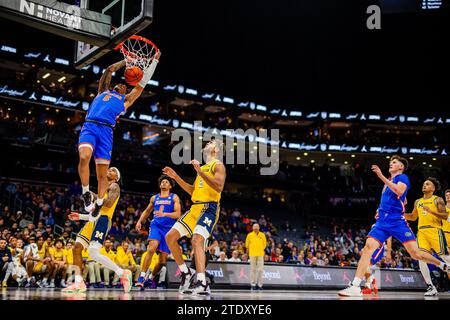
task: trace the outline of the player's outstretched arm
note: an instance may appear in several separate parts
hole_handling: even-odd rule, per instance
[[[204,173],[201,169],[199,162],[196,160],[192,160],[191,163],[194,167],[196,171],[208,185],[212,187],[215,191],[219,192],[223,192],[222,191],[224,187],[226,175],[226,171],[225,166],[221,163],[217,163],[215,166],[215,170],[213,178],[209,176]]]
[[[155,197],[156,196],[152,196],[149,203],[147,207],[143,212],[140,217],[137,223],[136,224],[136,229],[139,233],[143,225],[141,224],[145,221],[146,221],[150,214],[153,210],[153,205]]]
[[[372,165],[372,170],[387,186],[390,189],[399,197],[403,195],[407,188],[406,184],[402,182],[398,182],[397,184],[391,181],[383,175],[380,168],[376,165]]]
[[[192,195],[192,194],[194,190],[194,186],[188,183],[179,176],[173,169],[169,167],[166,167],[162,169],[163,173],[167,175],[176,181],[180,186],[183,190],[185,190],[188,194]]]
[[[100,94],[109,89],[110,84],[112,75],[112,73],[116,71],[125,66],[125,60],[123,60],[109,66],[105,71],[101,77],[99,82],[98,93],[99,94]]]
[[[139,98],[143,91],[147,83],[149,82],[153,75],[160,58],[162,52],[158,51],[155,55],[153,59],[148,68],[144,70],[144,73],[142,78],[138,84],[134,87],[130,93],[125,96],[125,109],[127,109],[132,106],[135,101]]]

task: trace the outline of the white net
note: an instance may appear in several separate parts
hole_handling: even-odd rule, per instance
[[[142,70],[145,70],[150,64],[154,55],[156,54],[157,50],[156,46],[148,40],[142,37],[134,36],[124,41],[120,50],[124,56],[126,63],[126,67],[129,68],[134,66],[138,67]]]

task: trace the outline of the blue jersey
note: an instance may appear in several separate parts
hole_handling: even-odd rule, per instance
[[[161,207],[163,207],[162,212],[167,213],[174,212],[174,194],[170,193],[167,197],[163,197],[159,194],[156,195],[154,201],[153,205],[154,207],[154,213],[160,210]],[[176,221],[176,219],[169,217],[158,217],[154,216],[154,218],[152,221],[152,225],[156,224],[156,225],[164,227],[172,227]]]
[[[114,91],[107,90],[97,96],[91,104],[86,117],[87,120],[93,120],[104,123],[109,124],[114,126],[119,116],[124,113],[125,109],[124,103],[125,99],[125,95]]]
[[[379,213],[379,217],[378,222],[391,221],[399,220],[403,220],[404,207],[404,203],[406,198],[407,193],[410,187],[410,182],[408,176],[405,174],[400,174],[393,178],[392,182],[396,184],[399,182],[405,183],[407,187],[405,191],[400,197],[395,194],[387,185],[384,186],[378,211]]]

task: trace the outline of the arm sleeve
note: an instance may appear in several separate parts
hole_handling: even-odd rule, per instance
[[[146,84],[149,82],[152,77],[157,65],[159,61],[155,59],[154,58],[150,65],[145,71],[144,69],[144,74],[140,82],[139,81],[139,86],[141,86],[143,88],[145,88]]]

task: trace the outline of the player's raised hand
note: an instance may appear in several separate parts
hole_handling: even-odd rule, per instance
[[[198,160],[193,159],[190,163],[191,163],[198,174],[199,172],[200,174],[201,170],[200,164]]]
[[[371,167],[372,171],[378,175],[378,176],[382,174],[381,169],[376,165],[372,165]]]
[[[74,221],[78,221],[80,220],[79,213],[77,212],[71,212],[68,216],[69,220]]]
[[[164,167],[162,171],[164,171],[162,172],[171,178],[176,179],[177,175],[177,174],[172,168],[168,167]]]

